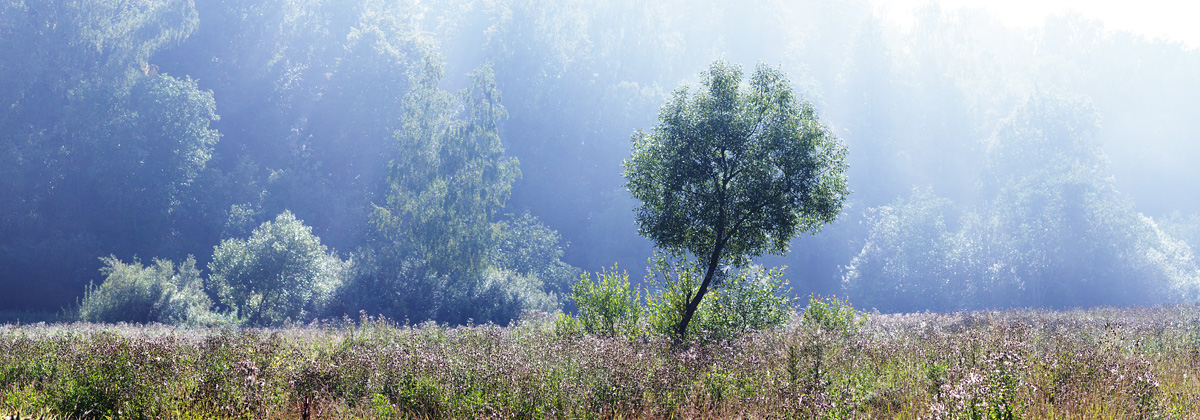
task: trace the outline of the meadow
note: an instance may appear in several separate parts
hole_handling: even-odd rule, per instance
[[[528,314],[517,324],[450,327],[430,323],[413,326],[372,318],[267,329],[214,328],[82,323],[0,326],[0,411],[8,418],[658,418],[884,418],[978,419],[1067,418],[1075,419],[1200,418],[1200,305],[1144,308],[1102,308],[1059,311],[1019,310],[891,315],[871,314],[863,324],[837,327],[810,321],[798,314],[784,327],[732,339],[684,343],[638,336],[596,337],[562,329],[550,315]]]

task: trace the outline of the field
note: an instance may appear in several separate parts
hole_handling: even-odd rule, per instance
[[[1016,310],[942,314],[872,315],[860,329],[831,329],[807,324],[797,315],[786,328],[728,341],[681,344],[651,338],[600,338],[557,331],[553,318],[533,316],[509,328],[489,325],[452,328],[429,324],[405,326],[370,318],[276,329],[182,328],[160,325],[43,324],[0,327],[0,412],[23,418],[724,418],[1073,418],[1200,418],[1200,306],[1189,305],[1148,308],[1106,308],[1062,311]]]

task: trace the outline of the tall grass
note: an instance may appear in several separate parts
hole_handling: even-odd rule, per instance
[[[531,315],[509,328],[490,325],[451,328],[432,324],[406,326],[376,319],[272,329],[249,329],[81,324],[0,326],[0,413],[63,418],[650,418],[924,418],[947,419],[1074,418],[1200,418],[1200,306],[1168,306],[1154,308],[1073,310],[1061,312],[1025,310],[941,314],[871,315],[857,330],[835,331],[796,315],[786,327],[728,340],[678,345],[667,340],[593,337],[556,329],[553,317]]]

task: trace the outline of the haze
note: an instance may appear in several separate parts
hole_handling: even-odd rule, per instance
[[[763,266],[785,266],[795,296],[845,294],[860,308],[892,312],[1013,307],[1061,307],[1192,302],[1200,295],[1200,117],[1200,33],[1192,10],[1168,2],[1108,3],[1053,1],[987,2],[946,1],[938,8],[919,1],[667,1],[451,0],[376,2],[367,0],[98,2],[95,7],[0,1],[0,198],[0,310],[56,311],[74,306],[90,283],[101,284],[112,261],[183,261],[192,254],[203,279],[213,274],[216,247],[229,240],[246,240],[264,223],[288,214],[317,236],[338,268],[328,312],[370,310],[397,318],[502,321],[525,308],[569,309],[562,299],[579,274],[619,266],[637,284],[654,249],[638,232],[621,168],[636,129],[651,130],[670,91],[695,84],[714,59],[740,65],[748,74],[759,63],[782,69],[848,149],[850,199],[840,218],[817,234],[796,239],[789,254],[758,258]],[[448,155],[486,166],[489,192],[468,206],[436,208],[470,172],[445,169]],[[443,292],[462,281],[497,294]],[[432,296],[475,296],[414,310]],[[460,142],[453,133],[484,133]]]

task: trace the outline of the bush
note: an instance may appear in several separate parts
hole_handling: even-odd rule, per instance
[[[542,224],[537,218],[526,213],[520,216],[510,216],[508,220],[498,222],[493,224],[496,235],[490,258],[492,266],[527,276],[536,276],[543,283],[542,287],[546,292],[561,296],[568,294],[572,283],[581,276],[581,270],[561,261],[565,246],[561,244],[561,237],[557,232]]]
[[[655,266],[646,277],[649,282],[659,282],[663,287],[654,295],[647,293],[646,312],[646,320],[648,329],[655,334],[666,337],[674,336],[678,325],[682,321],[688,301],[695,292],[703,278],[701,268],[692,261],[672,261],[661,255],[657,255],[651,259]],[[693,317],[691,331],[701,331],[712,311],[711,298],[702,301],[700,306]],[[710,293],[716,294],[715,287]]]
[[[203,290],[203,283],[193,257],[189,256],[183,263],[177,266],[169,260],[155,260],[151,266],[144,266],[136,260],[127,264],[112,256],[101,258],[105,265],[100,271],[107,277],[99,287],[89,286],[79,308],[79,316],[81,320],[93,322],[129,322],[146,323],[153,322],[172,323],[213,324],[222,322],[222,317],[211,312],[212,302]]]
[[[531,272],[521,272],[496,266],[488,266],[475,278],[452,279],[447,275],[438,275],[423,259],[413,255],[411,251],[387,242],[377,242],[360,248],[350,259],[345,282],[336,292],[329,310],[331,314],[356,314],[361,311],[394,319],[416,323],[427,320],[457,324],[490,322],[505,325],[519,318],[522,311],[531,310],[553,312],[561,308],[558,295],[547,290],[541,277]]]
[[[926,309],[937,311],[949,311],[961,309],[972,297],[966,295],[969,283],[959,278],[955,262],[955,235],[947,225],[947,220],[951,218],[952,204],[950,200],[936,196],[930,189],[913,189],[907,197],[898,198],[890,204],[872,209],[868,213],[869,232],[862,250],[850,261],[842,280],[843,291],[851,296],[865,308],[875,308],[884,312],[911,312]]]
[[[446,276],[437,274],[426,264],[425,260],[408,254],[394,245],[373,243],[358,249],[350,259],[344,284],[336,291],[331,310],[333,314],[358,314],[361,310],[371,315],[379,315],[396,320],[416,322],[436,319],[446,299],[448,280]]]
[[[328,304],[334,290],[340,286],[346,263],[331,253],[327,253],[319,238],[311,233],[311,229],[286,210],[272,222],[261,224],[247,240],[227,239],[215,248],[212,262],[208,265],[211,272],[209,286],[223,305],[236,311],[241,322],[250,325],[277,325],[288,319],[298,320],[319,316]]]
[[[803,323],[829,332],[835,332],[845,334],[851,334],[858,331],[867,321],[867,314],[859,315],[847,300],[841,300],[836,297],[823,298],[819,297],[810,297],[808,306],[803,313],[802,317]]]
[[[641,294],[630,287],[627,271],[618,274],[616,265],[611,271],[605,270],[598,274],[594,283],[589,273],[582,274],[579,281],[573,288],[569,299],[575,303],[578,309],[579,319],[584,331],[591,334],[612,337],[619,333],[629,335],[636,334],[641,313]]]
[[[501,325],[506,325],[520,318],[521,313],[527,310],[549,312],[558,310],[560,305],[557,298],[543,289],[543,281],[533,274],[522,274],[490,266],[485,272],[482,282],[473,299],[472,318],[477,322],[491,322]]]
[[[711,294],[704,300],[712,302],[710,312],[701,326],[710,336],[729,337],[740,336],[755,330],[762,330],[784,326],[794,313],[794,298],[789,296],[791,291],[782,275],[782,269],[765,270],[760,266],[752,266],[740,271],[726,280]]]
[[[706,295],[692,319],[688,335],[704,339],[720,339],[737,337],[755,330],[762,330],[782,326],[789,320],[793,311],[793,299],[787,296],[790,291],[780,269],[765,270],[760,266],[751,266],[731,274],[725,273]],[[654,269],[650,275],[662,283],[660,292],[647,298],[646,318],[649,329],[660,336],[675,336],[677,326],[682,319],[688,301],[694,294],[703,278],[703,268],[694,262],[686,260],[672,262],[666,257],[659,255],[654,258]]]

